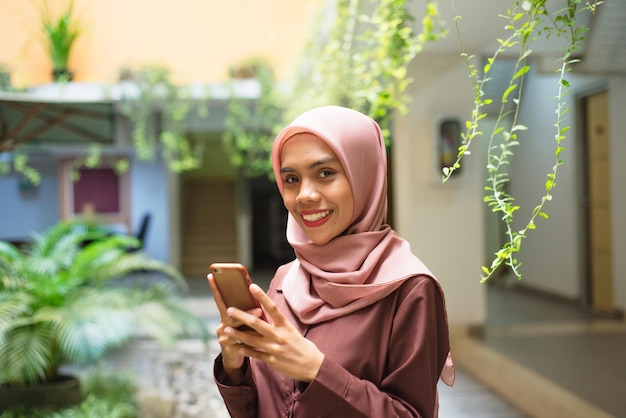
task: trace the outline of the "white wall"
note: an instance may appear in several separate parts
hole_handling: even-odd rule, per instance
[[[539,219],[536,230],[530,231],[523,243],[519,258],[522,263],[522,283],[527,286],[575,300],[581,300],[584,296],[585,277],[584,252],[583,161],[584,161],[582,121],[575,118],[583,116],[582,109],[578,108],[580,99],[591,92],[606,88],[609,93],[609,114],[611,157],[611,179],[613,240],[613,272],[614,308],[626,310],[626,283],[622,279],[626,270],[626,259],[621,255],[626,254],[626,190],[620,179],[626,178],[626,167],[619,158],[626,155],[626,143],[623,139],[626,124],[626,77],[603,78],[571,74],[567,77],[572,86],[567,101],[570,110],[564,124],[572,126],[561,146],[568,148],[560,155],[566,163],[558,168],[557,185],[553,192],[553,200],[545,206],[545,211],[550,216],[550,220]],[[512,164],[511,193],[521,207],[516,228],[522,227],[521,220],[527,220],[532,209],[539,203],[548,172],[554,164],[555,134],[555,101],[558,85],[556,75],[530,73],[525,83],[525,95],[519,121],[530,129],[520,134],[520,146],[516,149]]]
[[[399,233],[410,242],[414,253],[430,268],[444,287],[450,324],[465,325],[482,324],[486,316],[485,285],[479,283],[484,256],[483,210],[481,192],[482,163],[479,151],[466,160],[458,177],[442,185],[441,176],[435,160],[435,126],[442,116],[459,116],[463,124],[470,114],[473,96],[467,75],[467,70],[460,58],[456,58],[456,63],[432,82],[412,85],[410,110],[407,115],[398,117],[394,126],[394,145],[392,150],[394,163],[395,226]],[[416,77],[420,76],[418,67]]]
[[[446,293],[450,322],[454,324],[484,323],[486,306],[484,285],[480,284],[480,266],[491,261],[491,254],[486,254],[484,248],[493,245],[492,222],[485,223],[484,212],[488,210],[483,203],[484,156],[480,144],[474,143],[472,156],[465,159],[460,177],[442,185],[435,166],[434,131],[436,122],[443,116],[460,116],[463,121],[469,116],[473,99],[467,79],[467,71],[462,62],[454,63],[447,57],[435,62],[428,57],[434,71],[421,64],[415,65],[411,73],[417,82],[410,86],[411,103],[409,114],[398,117],[394,126],[394,205],[396,230],[411,243],[413,250],[431,269],[443,285]],[[543,209],[551,218],[537,220],[537,229],[529,232],[519,255],[523,285],[568,298],[580,300],[584,290],[582,175],[582,136],[578,105],[580,98],[604,85],[609,91],[611,150],[612,189],[614,303],[616,308],[626,310],[626,281],[620,280],[626,269],[626,225],[626,189],[619,179],[626,179],[626,167],[618,158],[626,155],[626,141],[621,140],[626,127],[626,77],[605,78],[568,74],[572,87],[567,98],[569,110],[564,124],[571,126],[567,139],[561,144],[567,148],[560,156],[566,163],[559,167],[553,198]],[[516,213],[515,229],[520,228],[541,199],[548,173],[555,163],[555,102],[558,86],[556,75],[531,72],[526,79],[524,97],[518,123],[528,126],[529,130],[520,133],[520,143],[511,162],[511,177],[510,192],[522,208]],[[488,120],[482,129],[487,133]]]
[[[570,94],[567,98],[570,111],[566,116],[563,126],[572,125],[562,145],[567,150],[560,154],[565,163],[558,168],[556,181],[557,185],[552,194],[554,199],[544,206],[544,212],[550,216],[549,221],[539,217],[536,222],[537,230],[529,231],[524,241],[518,258],[521,262],[522,281],[525,285],[574,299],[581,293],[583,264],[580,260],[581,249],[579,244],[583,235],[579,227],[582,214],[580,187],[580,171],[577,139],[578,131],[572,117],[576,111],[574,99],[576,95]],[[556,97],[558,93],[558,78],[552,74],[538,74],[530,72],[525,81],[519,123],[527,126],[529,130],[519,132],[520,145],[515,148],[511,166],[510,192],[520,207],[515,216],[514,229],[519,230],[526,224],[534,207],[540,203],[548,173],[555,164],[556,135],[555,121]]]

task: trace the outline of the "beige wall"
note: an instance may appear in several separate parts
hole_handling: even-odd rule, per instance
[[[75,74],[74,81],[116,82],[120,66],[138,66],[155,63],[169,66],[177,83],[222,81],[226,77],[228,66],[251,56],[265,56],[271,61],[280,77],[285,76],[299,55],[310,27],[325,0],[241,0],[236,2],[211,0],[178,0],[174,2],[159,0],[76,0],[75,11],[85,22],[85,32],[79,39],[70,58],[70,68]],[[39,27],[38,0],[1,0],[0,6],[0,62],[11,66],[13,83],[21,86],[51,82],[51,64],[42,48]],[[61,3],[57,0],[50,3]]]
[[[397,117],[394,127],[394,171],[395,221],[399,234],[408,240],[414,253],[429,267],[442,285],[445,291],[449,320],[452,325],[473,325],[482,324],[486,317],[486,298],[485,285],[480,283],[481,266],[484,262],[484,240],[482,190],[482,161],[480,153],[475,153],[463,163],[462,170],[458,176],[443,185],[436,157],[436,126],[443,118],[456,117],[463,123],[471,112],[472,96],[471,86],[467,79],[467,70],[460,56],[419,57],[413,64],[413,74],[420,74],[421,81],[412,84],[409,89],[412,101],[408,115]]]

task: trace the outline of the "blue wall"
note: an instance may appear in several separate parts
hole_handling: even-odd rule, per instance
[[[0,240],[15,240],[28,239],[34,232],[43,232],[60,220],[59,159],[53,155],[44,159],[40,158],[31,164],[42,176],[41,184],[29,189],[23,189],[20,182],[21,176],[16,173],[0,177]],[[167,181],[168,171],[160,161],[152,162],[132,161],[130,179],[131,209],[131,232],[135,234],[145,213],[151,213],[151,221],[144,250],[149,256],[164,261],[169,261],[169,210]]]
[[[0,176],[0,239],[21,239],[28,238],[34,232],[41,232],[58,222],[60,209],[59,200],[58,163],[56,159],[47,159],[30,164],[39,171],[42,177],[40,185],[28,188],[23,180],[21,175],[15,174]]]
[[[160,161],[148,162],[133,160],[131,167],[130,187],[131,197],[131,225],[133,233],[137,232],[144,214],[150,213],[151,219],[144,250],[151,257],[164,261],[170,261],[169,252],[170,239],[169,232],[169,223],[168,170]]]

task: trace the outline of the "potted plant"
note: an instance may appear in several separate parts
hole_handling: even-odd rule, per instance
[[[74,12],[74,1],[70,0],[65,9],[58,13],[52,13],[47,2],[44,2],[41,11],[41,27],[45,36],[45,45],[53,65],[53,77],[54,81],[70,81],[73,75],[68,67],[68,63],[70,54],[75,41],[82,32],[83,29],[78,20],[73,16]]]
[[[51,384],[60,382],[64,387],[76,379],[62,375],[62,366],[92,364],[103,358],[108,349],[128,341],[139,330],[163,342],[171,342],[183,335],[200,335],[206,340],[208,333],[202,321],[183,308],[179,298],[185,282],[179,271],[167,264],[147,257],[142,251],[128,251],[139,246],[138,240],[131,236],[107,234],[102,228],[85,222],[71,221],[57,224],[44,233],[33,237],[33,241],[22,250],[7,242],[0,241],[0,410],[27,400],[34,400],[37,407],[46,402],[45,397],[51,398],[53,404],[61,406],[81,401],[80,394],[75,393],[66,401],[56,394],[49,396]],[[141,277],[149,276],[144,272],[160,272],[159,276],[141,281],[131,280],[131,272],[142,271]],[[31,389],[43,389],[38,395],[28,394]]]
[[[11,74],[9,66],[2,62],[0,62],[0,92],[4,91],[8,91],[7,92],[12,90],[11,79]]]
[[[121,113],[128,118],[132,125],[131,137],[139,160],[153,160],[157,151],[161,150],[162,157],[172,171],[181,172],[198,168],[202,161],[203,145],[195,142],[187,136],[186,127],[187,119],[195,102],[190,98],[188,89],[178,86],[173,82],[170,69],[160,64],[151,64],[137,69],[124,68],[120,69],[120,80],[126,82],[126,90],[123,90],[119,108]],[[205,117],[208,111],[202,112],[203,106],[198,106],[198,117]]]

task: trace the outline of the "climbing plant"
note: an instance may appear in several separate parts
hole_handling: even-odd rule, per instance
[[[338,104],[358,110],[377,120],[387,135],[394,110],[406,114],[409,98],[405,91],[412,80],[407,75],[407,66],[428,42],[435,41],[448,33],[442,22],[435,1],[427,1],[419,33],[414,30],[414,18],[408,10],[406,0],[336,0],[321,18],[308,45],[299,70],[286,116],[288,121],[306,109],[319,105]]]
[[[406,0],[337,0],[320,18],[308,43],[297,72],[284,89],[279,88],[267,63],[255,59],[234,67],[243,68],[246,75],[256,77],[260,85],[260,95],[255,106],[233,95],[229,103],[229,112],[226,123],[225,147],[231,158],[231,162],[247,176],[273,175],[269,155],[272,143],[279,129],[305,110],[323,104],[339,104],[359,110],[377,120],[386,134],[394,111],[406,112],[409,98],[404,92],[411,80],[407,76],[407,66],[429,41],[434,41],[446,33],[434,1],[427,1],[421,34],[412,30],[413,18],[406,8]],[[231,76],[243,72],[231,69]]]
[[[481,281],[486,281],[503,265],[508,266],[517,278],[521,279],[520,262],[516,257],[528,232],[536,228],[536,218],[550,218],[546,212],[546,205],[552,198],[552,192],[555,187],[558,169],[564,163],[560,154],[565,150],[563,142],[570,127],[566,122],[565,117],[569,110],[565,101],[570,84],[565,77],[577,60],[573,53],[580,49],[587,27],[577,24],[577,15],[582,12],[594,12],[600,1],[567,0],[567,5],[564,9],[549,11],[544,0],[515,1],[502,16],[508,36],[498,41],[499,46],[480,68],[476,57],[464,50],[458,22],[461,17],[457,16],[455,20],[457,31],[474,91],[474,107],[463,134],[456,161],[452,166],[443,168],[443,182],[447,181],[455,170],[460,168],[462,159],[470,154],[473,140],[483,135],[481,121],[486,118],[485,106],[496,104],[499,108],[493,129],[488,135],[487,166],[488,177],[486,181],[484,201],[492,211],[500,215],[506,231],[506,242],[495,254],[491,265],[482,267],[483,273]],[[538,38],[551,36],[565,38],[563,51],[556,64],[558,91],[556,101],[554,131],[554,164],[546,179],[544,192],[539,202],[533,209],[529,218],[521,229],[515,230],[513,220],[520,206],[515,204],[515,198],[506,191],[510,179],[507,169],[515,146],[519,146],[518,133],[528,128],[518,122],[525,75],[531,70],[532,45]],[[499,57],[506,51],[517,51],[516,62],[507,87],[500,97],[486,97],[485,92],[486,85],[490,80],[490,72]]]
[[[123,114],[129,118],[132,124],[132,140],[139,159],[144,160],[154,160],[156,150],[161,149],[162,157],[172,171],[179,172],[196,168],[201,165],[203,152],[202,143],[193,143],[185,136],[185,121],[192,108],[192,102],[187,89],[176,85],[172,82],[169,69],[160,65],[149,65],[135,70],[126,70],[126,77],[136,89],[127,93],[122,97],[120,109]],[[200,116],[204,107],[200,107],[199,112]]]
[[[271,175],[272,171],[270,156],[272,143],[282,121],[283,109],[281,99],[276,88],[276,81],[271,67],[266,60],[259,58],[253,58],[242,62],[232,67],[229,72],[231,79],[231,91],[223,138],[224,148],[230,157],[231,162],[235,167],[239,167],[244,175],[248,177],[256,177],[264,175]],[[256,79],[259,84],[259,96],[255,103],[251,103],[249,99],[238,97],[235,86],[238,81],[243,79]]]

